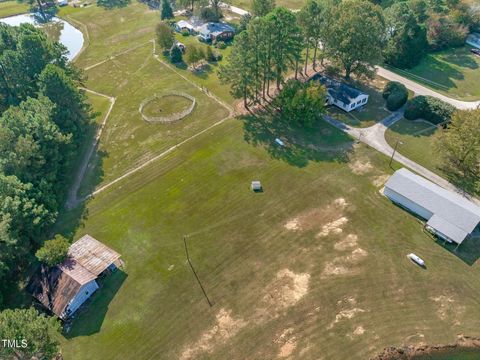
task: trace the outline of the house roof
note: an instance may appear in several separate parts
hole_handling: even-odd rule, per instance
[[[120,254],[109,248],[89,235],[85,235],[70,246],[66,259],[62,264],[49,268],[42,265],[40,269],[31,279],[27,289],[31,294],[47,308],[58,316],[61,316],[69,302],[75,297],[81,287],[95,279],[114,262],[120,258]]]
[[[361,95],[368,95],[363,92],[344,83],[328,77],[320,73],[316,73],[310,80],[318,81],[325,86],[330,96],[335,99],[340,101],[345,104],[350,104],[355,101]]]
[[[200,26],[197,30],[200,34],[205,35],[211,34],[212,35],[217,36],[225,32],[235,32],[235,29],[231,26],[225,23],[219,22],[220,23],[209,22]]]
[[[70,246],[68,253],[69,256],[76,260],[79,264],[90,272],[97,276],[110,266],[113,263],[120,258],[120,254],[100,242],[89,235],[85,235]]]
[[[176,23],[176,24],[180,29],[182,28],[186,28],[191,30],[195,27],[192,24],[187,21],[183,20],[181,20]]]
[[[69,302],[73,299],[80,289],[82,285],[71,276],[63,271],[57,266],[49,268],[43,265],[31,280],[27,288],[28,291],[41,303],[47,308],[60,317],[64,311]]]
[[[426,224],[437,230],[459,244],[462,243],[466,236],[474,231],[480,222],[480,207],[457,193],[447,190],[415,174],[404,168],[403,168],[393,174],[384,186],[390,189],[420,206],[433,214],[433,215]]]

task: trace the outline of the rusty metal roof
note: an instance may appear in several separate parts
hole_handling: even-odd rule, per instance
[[[76,295],[81,287],[85,284],[95,279],[114,262],[120,258],[120,254],[109,248],[89,235],[85,235],[74,243],[69,249],[67,259],[60,265],[49,268],[42,265],[39,271],[32,278],[27,288],[29,292],[47,308],[60,317],[68,304]]]
[[[77,281],[67,274],[65,273],[57,266],[49,268],[46,266],[42,265],[39,272],[33,277],[28,286],[27,290],[39,301],[47,308],[60,317],[71,299],[73,299],[78,292],[81,286]]]
[[[120,254],[111,249],[89,235],[85,235],[74,243],[71,246],[67,254],[79,264],[93,274],[97,276],[110,266],[113,263],[120,258]]]

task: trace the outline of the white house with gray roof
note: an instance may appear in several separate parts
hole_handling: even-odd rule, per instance
[[[354,110],[368,103],[369,95],[344,83],[328,77],[320,73],[317,73],[309,80],[318,81],[327,88],[327,105],[334,105],[347,112]]]
[[[426,228],[430,231],[446,241],[453,242],[459,245],[466,239],[470,237],[474,231],[479,229],[480,219],[480,207],[467,199],[456,193],[445,189],[415,174],[404,168],[402,168],[394,173],[385,184],[384,195],[394,202],[426,220]]]

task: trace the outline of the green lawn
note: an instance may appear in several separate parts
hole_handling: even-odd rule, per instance
[[[87,86],[92,89],[101,93],[116,97],[115,105],[108,120],[109,126],[104,130],[100,147],[100,162],[102,162],[102,182],[109,182],[134,167],[139,165],[170,147],[182,141],[227,116],[227,110],[208,97],[195,87],[155,59],[152,54],[152,44],[147,44],[136,50],[125,54],[87,71],[88,79]],[[192,113],[180,121],[169,124],[153,124],[147,123],[143,120],[139,111],[139,106],[143,100],[156,94],[168,94],[172,91],[181,91],[196,97],[196,105]]]
[[[276,2],[275,0],[276,6],[283,6],[289,9],[296,10],[302,8],[306,2],[305,0],[277,0]],[[251,0],[235,0],[230,3],[233,5],[246,10],[250,10],[251,8]]]
[[[186,144],[174,153],[100,194],[87,205],[85,222],[76,230],[76,237],[88,232],[121,253],[126,263],[124,272],[109,278],[85,311],[76,320],[62,347],[65,359],[272,359],[286,353],[297,359],[368,359],[387,345],[452,342],[458,333],[478,335],[478,297],[480,293],[480,270],[476,264],[471,266],[436,243],[423,232],[419,221],[384,198],[379,192],[381,181],[390,172],[387,158],[363,146],[357,147],[348,158],[316,156],[301,166],[293,165],[283,157],[273,158],[270,147],[244,141],[249,126],[239,121],[226,123]],[[188,235],[189,252],[196,271],[214,307],[209,307],[185,259],[183,235]],[[405,257],[408,252],[415,252],[427,261],[427,270],[419,269]],[[249,190],[250,180],[262,180],[264,192],[256,195]],[[478,254],[478,249],[465,249],[469,255]]]
[[[433,141],[438,130],[430,123],[423,121],[413,121],[402,119],[389,128],[386,132],[385,137],[388,142],[393,148],[398,140],[402,142],[398,145],[398,152],[434,172],[442,176],[445,176],[439,168],[441,164],[439,157],[433,147]]]
[[[367,127],[371,126],[387,117],[390,113],[385,107],[385,101],[382,96],[381,93],[386,83],[385,79],[378,77],[368,84],[356,81],[351,84],[355,88],[359,89],[369,95],[369,99],[367,104],[358,110],[354,110],[348,113],[334,106],[330,106],[328,109],[328,114],[337,119],[349,125],[356,127]]]
[[[20,3],[16,1],[5,1],[1,3],[0,4],[0,18],[25,13],[29,11],[29,6],[23,3]]]
[[[480,57],[473,54],[469,51],[470,47],[466,46],[461,48],[451,49],[427,55],[421,63],[412,69],[404,71],[397,69],[390,69],[415,81],[451,97],[463,100],[480,100]]]
[[[273,359],[281,357],[299,359],[369,359],[388,345],[451,343],[459,333],[478,337],[480,270],[476,260],[480,253],[478,242],[468,242],[455,254],[431,240],[418,220],[383,197],[378,190],[391,172],[386,157],[362,145],[354,145],[350,138],[322,121],[307,131],[263,118],[231,119],[181,145],[171,153],[103,191],[83,206],[62,214],[56,230],[76,239],[87,232],[122,254],[126,268],[103,280],[102,286],[74,322],[71,330],[62,341],[62,353],[65,360],[170,359]],[[226,110],[153,57],[150,43],[86,71],[88,88],[116,97],[115,105],[105,127],[98,154],[82,190],[112,179],[226,116]],[[89,45],[76,63],[85,67],[151,39],[158,14],[135,2],[125,9],[106,11],[93,6],[71,12],[70,17],[88,28]],[[197,108],[186,120],[170,125],[149,125],[142,121],[137,107],[147,96],[172,90],[183,91],[197,97]],[[188,235],[189,255],[200,280],[213,304],[210,308],[185,258],[183,235]],[[216,91],[223,89],[214,76],[205,80],[180,68],[175,71]],[[404,256],[413,251],[427,261],[427,270],[416,267]],[[109,105],[105,99],[92,96],[91,100],[101,119]],[[265,192],[255,194],[249,190],[251,180],[261,180]],[[279,136],[288,146],[280,147],[273,142]]]

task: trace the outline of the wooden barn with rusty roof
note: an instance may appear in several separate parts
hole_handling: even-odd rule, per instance
[[[70,246],[67,257],[63,263],[57,266],[51,267],[42,266],[38,272],[31,280],[28,286],[28,291],[41,303],[60,318],[65,319],[72,316],[75,312],[99,287],[96,280],[102,275],[114,270],[121,265],[120,254],[100,242],[89,235],[85,235]]]

